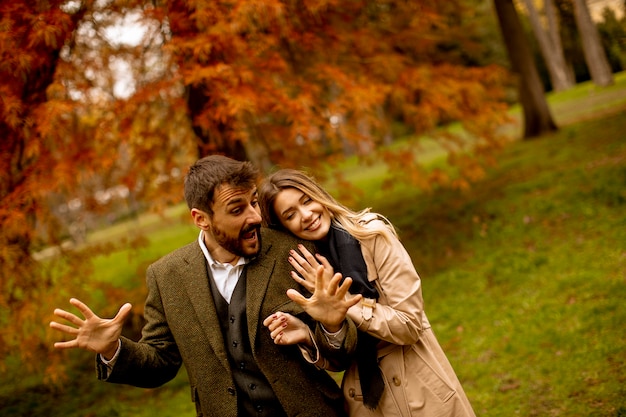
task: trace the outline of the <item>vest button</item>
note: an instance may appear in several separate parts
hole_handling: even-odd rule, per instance
[[[394,385],[399,386],[401,385],[401,383],[400,379],[396,376],[395,375],[392,379],[392,380],[394,384]]]
[[[227,390],[228,394],[234,396],[236,393],[235,389],[232,387],[228,387]]]
[[[230,316],[230,323],[234,323],[235,321],[235,316]]]
[[[239,343],[238,341],[233,341],[232,344],[234,348],[238,348],[237,347]]]

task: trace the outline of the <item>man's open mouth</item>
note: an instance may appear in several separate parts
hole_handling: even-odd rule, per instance
[[[254,239],[258,236],[257,235],[259,228],[260,227],[256,226],[250,228],[243,231],[242,230],[241,238],[247,240]]]

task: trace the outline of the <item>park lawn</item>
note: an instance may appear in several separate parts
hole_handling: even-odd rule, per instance
[[[388,195],[366,186],[360,206],[370,206],[388,216],[394,222],[422,278],[426,312],[440,341],[479,416],[626,416],[626,341],[622,335],[626,316],[623,301],[626,297],[626,111],[626,103],[618,100],[611,112],[602,107],[599,118],[577,115],[558,132],[534,140],[513,142],[503,150],[497,165],[467,193],[439,189],[427,194],[403,186]],[[194,415],[184,369],[175,380],[158,389],[146,390],[97,382],[93,374],[93,357],[85,352],[74,352],[75,363],[64,386],[48,387],[36,382],[24,383],[12,391],[5,385],[0,391],[0,415],[62,416],[66,417],[91,416],[168,416]],[[164,221],[158,219],[147,224],[149,246],[96,259],[96,280],[111,282],[128,289],[142,287],[145,264],[198,236],[179,207]],[[572,93],[572,98],[551,97],[556,106],[571,110],[584,105],[589,95]],[[118,228],[99,232],[99,239],[116,238],[125,233]],[[611,87],[610,97],[622,95]],[[378,174],[371,174],[372,181],[378,181]]]

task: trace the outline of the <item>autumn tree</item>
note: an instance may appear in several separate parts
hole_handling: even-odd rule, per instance
[[[178,110],[175,102],[161,99],[181,96],[170,86],[154,95],[136,96],[135,102],[119,100],[114,94],[115,80],[107,70],[121,57],[127,60],[136,57],[133,63],[138,73],[151,74],[150,83],[159,83],[152,71],[138,65],[147,57],[144,44],[122,51],[105,30],[127,11],[130,4],[109,4],[105,12],[92,2],[28,1],[2,0],[0,4],[1,97],[0,112],[0,161],[2,172],[0,189],[0,322],[3,327],[0,338],[0,360],[19,351],[25,365],[38,367],[40,363],[30,358],[46,357],[51,344],[47,337],[45,322],[61,299],[66,300],[69,295],[81,296],[84,286],[79,284],[91,275],[90,257],[111,249],[110,243],[85,247],[67,245],[90,218],[104,218],[103,213],[115,213],[110,190],[126,190],[123,198],[115,204],[127,204],[131,201],[150,201],[154,206],[180,200],[180,178],[167,177],[174,167],[180,168],[186,147],[179,142],[192,141],[185,134],[186,112]],[[43,249],[55,248],[62,256],[43,256]],[[141,241],[132,236],[118,244],[130,246]],[[46,365],[53,367],[57,354]],[[164,192],[170,185],[176,192]]]
[[[514,4],[512,0],[494,0],[495,8],[500,26],[503,39],[508,51],[512,68],[519,77],[518,83],[519,99],[523,109],[524,117],[524,138],[532,138],[557,129],[545,96],[545,91],[538,74],[537,69]]]
[[[3,328],[0,358],[19,351],[27,364],[38,364],[30,358],[45,357],[51,341],[45,333],[45,320],[62,297],[84,295],[85,287],[77,284],[91,275],[90,256],[114,249],[108,244],[72,245],[71,224],[84,225],[86,216],[115,212],[106,195],[112,189],[127,190],[120,203],[130,212],[180,201],[182,169],[196,157],[218,152],[253,160],[266,169],[274,165],[315,167],[351,152],[365,158],[386,158],[395,177],[427,188],[442,185],[463,188],[481,175],[483,165],[501,144],[497,129],[506,120],[503,87],[508,75],[499,65],[467,65],[458,51],[478,51],[481,46],[467,33],[471,26],[464,17],[475,14],[474,0],[456,0],[451,2],[355,1],[282,2],[243,0],[236,2],[180,0],[147,3],[138,1],[84,2],[0,0],[0,36],[2,95],[0,114],[2,181],[0,196],[1,321]],[[377,153],[380,144],[390,139],[394,122],[407,126],[416,134],[429,132],[439,140],[460,175],[425,170],[419,163],[414,149]],[[146,35],[135,45],[123,42],[108,30],[128,15],[138,15]],[[125,93],[109,70],[121,67],[132,79]],[[455,122],[463,122],[463,137],[444,128]],[[42,249],[56,248],[62,256],[41,257]],[[120,245],[141,244],[132,235]]]
[[[56,162],[63,152],[65,143],[50,143],[46,134],[55,127],[48,122],[54,115],[67,110],[63,106],[51,107],[47,100],[47,91],[55,88],[54,80],[62,49],[71,42],[74,31],[86,9],[80,8],[69,13],[62,10],[63,1],[34,2],[14,0],[5,0],[0,3],[0,49],[2,56],[0,67],[1,90],[0,121],[0,167],[2,174],[0,193],[0,275],[1,282],[0,301],[1,310],[0,323],[14,330],[30,331],[35,313],[32,303],[42,299],[52,283],[36,273],[37,265],[31,256],[42,217],[52,219],[44,197],[55,190],[56,186],[49,178],[55,172],[62,176],[62,172],[56,170]],[[33,353],[32,340],[19,339],[20,332],[3,331],[0,352],[2,358],[19,346],[25,351]],[[50,236],[55,227],[54,222],[49,222],[43,231]],[[32,332],[36,346],[38,332]]]
[[[292,166],[312,166],[346,150],[367,156],[389,135],[391,122],[399,121],[422,133],[454,121],[461,121],[485,150],[498,142],[493,129],[502,119],[501,87],[505,72],[495,66],[467,68],[445,50],[452,43],[471,50],[476,48],[454,23],[473,12],[473,2],[332,1],[304,2],[206,2],[191,0],[171,0],[163,4],[173,39],[167,46],[183,78],[192,122],[199,139],[199,156],[212,152],[225,152],[240,158],[245,150],[246,157],[267,168],[277,163]],[[453,155],[467,143],[448,136],[445,145]]]

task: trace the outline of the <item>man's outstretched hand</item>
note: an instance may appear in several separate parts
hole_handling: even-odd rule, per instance
[[[55,309],[54,314],[76,326],[75,327],[51,321],[50,327],[75,338],[68,341],[54,343],[54,347],[60,349],[80,348],[101,354],[107,360],[111,359],[114,355],[118,347],[118,341],[121,334],[123,325],[131,310],[132,306],[128,303],[124,304],[113,319],[103,319],[94,314],[90,308],[78,299],[72,298],[69,302],[81,311],[84,320],[71,313],[61,309]]]

